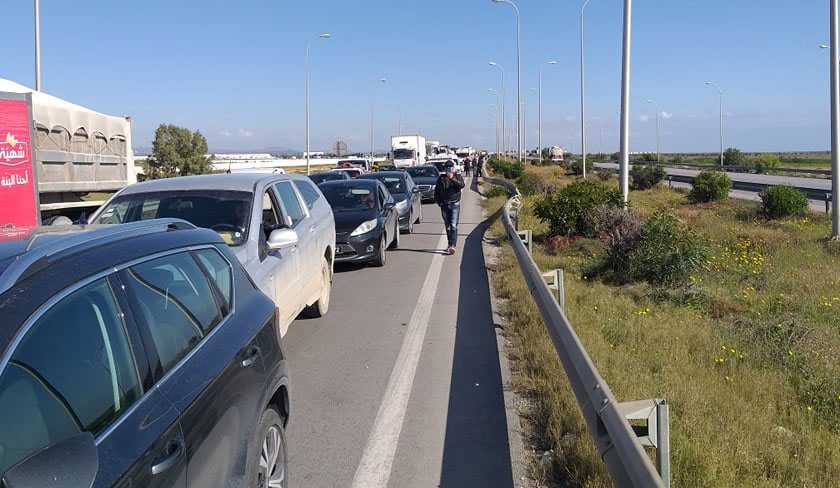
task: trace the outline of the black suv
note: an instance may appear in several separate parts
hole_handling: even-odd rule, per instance
[[[288,419],[288,380],[274,303],[259,291],[217,234],[178,220],[152,220],[118,226],[41,228],[24,240],[0,242],[0,474],[3,488],[62,486],[73,487],[138,487],[287,486],[284,428]]]

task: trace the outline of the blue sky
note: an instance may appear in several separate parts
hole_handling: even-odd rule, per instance
[[[329,31],[333,39],[312,41],[312,149],[327,149],[338,137],[348,141],[353,151],[367,151],[370,103],[376,96],[377,148],[384,148],[401,112],[403,132],[416,132],[451,144],[494,147],[493,98],[486,89],[498,86],[498,72],[486,64],[494,59],[506,68],[508,119],[514,119],[515,90],[514,18],[512,8],[485,0],[242,1],[150,0],[127,2],[42,0],[42,65],[44,89],[50,93],[106,113],[131,115],[135,121],[135,146],[150,146],[156,125],[166,122],[202,130],[213,149],[303,148],[305,41]],[[631,150],[643,151],[655,149],[655,109],[645,101],[655,98],[662,113],[662,151],[716,151],[718,146],[718,94],[702,83],[707,79],[717,81],[726,91],[727,145],[751,151],[822,150],[828,146],[828,53],[817,46],[828,41],[828,6],[826,1],[754,0],[636,0],[634,7]],[[545,67],[543,91],[544,144],[559,144],[579,152],[578,0],[518,0],[522,16],[522,80],[529,147],[536,145],[537,72],[541,63],[554,58],[561,64]],[[592,0],[587,10],[587,114],[590,151],[617,150],[622,0]],[[0,77],[33,86],[32,1],[4,2],[3,28],[0,33]]]

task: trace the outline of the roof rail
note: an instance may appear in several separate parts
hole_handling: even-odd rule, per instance
[[[88,226],[93,230],[82,231],[85,226],[61,227],[52,228],[48,226],[41,227],[30,236],[24,252],[0,275],[0,294],[4,293],[22,279],[48,265],[51,257],[64,251],[71,249],[78,251],[84,250],[133,237],[137,237],[151,233],[194,229],[198,228],[190,223],[179,219],[167,218],[141,221],[117,225]],[[38,241],[46,236],[54,236],[67,233],[66,239],[58,239],[41,245]]]

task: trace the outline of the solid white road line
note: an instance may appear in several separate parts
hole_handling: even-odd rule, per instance
[[[351,486],[355,488],[386,488],[388,483],[416,372],[420,357],[445,256],[441,254],[435,254],[427,274],[416,306],[412,314],[400,351],[393,369],[372,429]],[[443,249],[447,242],[446,235],[441,235],[436,249]]]

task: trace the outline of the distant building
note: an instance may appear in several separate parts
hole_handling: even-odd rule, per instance
[[[322,158],[325,156],[325,152],[321,151],[310,151],[309,153],[309,157],[312,158]],[[304,159],[307,155],[308,154],[304,151],[303,155]]]

